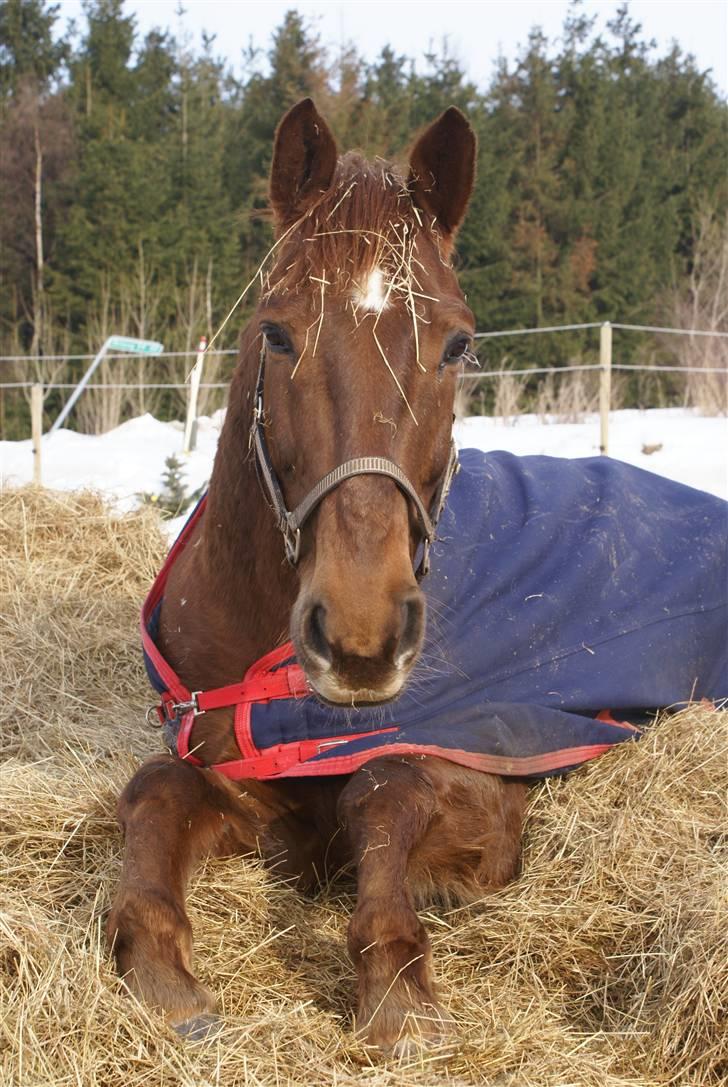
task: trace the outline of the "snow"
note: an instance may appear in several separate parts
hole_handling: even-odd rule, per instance
[[[704,417],[693,409],[622,410],[611,413],[609,424],[609,456],[728,500],[728,420],[724,417]],[[588,415],[579,423],[543,423],[537,415],[522,415],[504,424],[503,420],[487,417],[468,417],[456,425],[455,434],[458,445],[477,447],[485,450],[500,449],[519,455],[541,454],[573,458],[599,455],[599,420],[597,415]],[[649,454],[642,450],[657,446],[662,446]]]
[[[183,424],[178,422],[162,422],[147,414],[128,421],[102,435],[86,435],[64,429],[44,436],[42,447],[42,482],[51,489],[72,490],[92,489],[108,496],[120,510],[129,510],[138,506],[141,492],[159,493],[167,458],[174,455],[182,462],[186,487],[191,492],[206,483],[209,477],[225,413],[220,411],[210,418],[198,418],[197,449],[189,455],[182,455]],[[16,486],[32,481],[32,441],[14,442],[0,442],[0,486]]]
[[[122,511],[138,506],[140,492],[159,493],[166,459],[175,454],[182,463],[187,491],[194,491],[208,481],[225,412],[198,419],[197,449],[187,457],[182,454],[183,424],[160,421],[147,414],[131,420],[103,435],[83,435],[64,429],[43,438],[42,475],[44,485],[56,489],[92,489],[103,493]],[[728,419],[721,417],[705,417],[690,409],[617,410],[610,415],[609,455],[672,479],[728,499]],[[506,450],[518,455],[539,454],[568,457],[592,456],[599,453],[599,418],[591,414],[578,423],[544,422],[535,415],[522,415],[507,421],[489,417],[469,417],[455,423],[455,436],[458,446]],[[18,486],[32,481],[32,442],[0,442],[0,486]],[[172,536],[183,521],[182,517],[166,525]],[[653,446],[662,446],[648,455],[642,449]]]

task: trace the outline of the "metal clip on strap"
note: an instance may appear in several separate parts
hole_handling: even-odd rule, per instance
[[[181,702],[173,703],[171,707],[176,718],[180,719],[191,711],[195,717],[202,716],[207,712],[199,706],[199,696],[204,692],[198,691],[193,691],[190,696],[190,700]]]

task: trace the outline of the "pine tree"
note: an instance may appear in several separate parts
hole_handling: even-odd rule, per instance
[[[416,60],[389,46],[370,64],[350,45],[332,60],[299,12],[287,12],[265,56],[251,46],[245,76],[234,81],[207,38],[200,48],[160,30],[140,39],[122,0],[86,0],[81,41],[73,55],[58,29],[58,5],[42,0],[0,0],[0,334],[7,347],[89,349],[110,331],[153,336],[172,348],[193,348],[199,333],[212,331],[270,246],[267,181],[274,130],[284,110],[305,95],[314,95],[343,146],[402,161],[415,131],[452,103],[466,111],[479,135],[478,182],[458,244],[459,275],[480,328],[488,329],[609,319],[656,321],[693,269],[698,224],[706,207],[721,223],[728,209],[728,109],[707,73],[676,47],[660,58],[623,7],[601,35],[578,2],[571,5],[560,42],[551,43],[535,30],[513,66],[501,61],[485,92],[479,92],[447,49]],[[504,351],[515,362],[560,363],[594,345],[587,332],[564,337],[513,341],[488,350],[500,362]],[[155,411],[175,411],[174,393],[154,401]],[[638,338],[623,342],[622,352],[641,350]]]
[[[276,127],[284,112],[304,96],[312,96],[321,102],[329,92],[325,55],[319,40],[307,27],[301,15],[294,11],[288,11],[280,28],[275,31],[271,48],[268,53],[269,72],[263,75],[255,66],[245,85],[239,85],[224,133],[225,146],[224,159],[225,184],[237,227],[239,249],[238,276],[245,281],[251,276],[270,246],[272,238],[267,212],[268,176]],[[250,299],[241,312],[241,320],[250,306]]]
[[[112,330],[107,323],[115,319],[127,323],[121,312],[124,307],[139,310],[150,270],[160,265],[161,230],[165,208],[169,203],[169,173],[164,155],[164,130],[168,120],[168,96],[163,89],[170,75],[169,43],[165,37],[152,35],[141,51],[137,65],[132,64],[135,39],[134,18],[123,13],[122,0],[97,0],[87,6],[88,32],[72,65],[72,96],[75,103],[82,146],[78,164],[79,199],[72,205],[62,236],[67,256],[65,281],[57,288],[74,327],[81,330],[95,310],[96,338]]]
[[[361,144],[368,155],[379,154],[387,158],[400,155],[412,137],[413,128],[414,88],[415,76],[412,63],[406,56],[396,54],[390,46],[385,46],[376,61],[368,67],[363,88],[363,95],[367,119],[366,136]]]
[[[226,172],[231,199],[234,206],[241,207],[248,193],[247,207],[261,206],[265,201],[267,189],[267,175],[272,152],[272,142],[276,127],[284,112],[304,96],[310,96],[320,99],[327,95],[328,85],[324,53],[318,38],[308,29],[302,16],[294,11],[288,11],[280,27],[274,32],[272,45],[267,55],[269,71],[265,76],[255,67],[245,85],[239,88],[238,103],[229,127]]]
[[[518,195],[511,209],[510,256],[510,281],[503,284],[504,318],[519,325],[540,325],[552,320],[558,309],[557,270],[559,258],[558,215],[563,193],[560,165],[563,156],[566,128],[559,95],[558,76],[554,63],[547,55],[547,41],[539,30],[531,32],[527,48],[512,73],[502,64],[492,94],[495,134],[510,145],[508,186]]]
[[[23,82],[30,82],[39,89],[47,89],[49,85],[58,75],[68,56],[69,48],[66,39],[56,37],[55,30],[60,4],[49,4],[47,0],[0,0],[0,101],[5,100]]]

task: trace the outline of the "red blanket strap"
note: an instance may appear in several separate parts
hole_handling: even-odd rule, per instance
[[[313,739],[286,743],[267,748],[258,755],[211,765],[206,768],[222,774],[232,780],[272,778],[301,765],[331,747],[347,745],[357,739],[389,733],[397,731],[397,726],[390,726],[364,733],[353,733],[329,739]],[[187,757],[197,765],[203,765],[193,756]]]
[[[279,669],[276,673],[251,676],[241,683],[234,684],[201,692],[196,695],[197,709],[198,713],[246,703],[255,703],[278,699],[296,698],[310,693],[304,672],[297,664]]]

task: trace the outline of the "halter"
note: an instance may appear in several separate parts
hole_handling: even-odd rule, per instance
[[[272,463],[265,438],[264,409],[265,343],[261,349],[255,397],[251,435],[260,479],[277,519],[278,527],[283,535],[287,560],[294,567],[300,558],[301,530],[323,499],[345,480],[357,476],[370,474],[386,476],[392,479],[411,502],[417,517],[422,539],[422,555],[414,576],[419,580],[429,571],[430,561],[429,552],[453,477],[459,468],[455,442],[451,441],[447,465],[438,485],[428,512],[411,482],[398,465],[386,458],[375,456],[357,457],[344,462],[321,478],[292,512],[287,509],[281,485]]]

